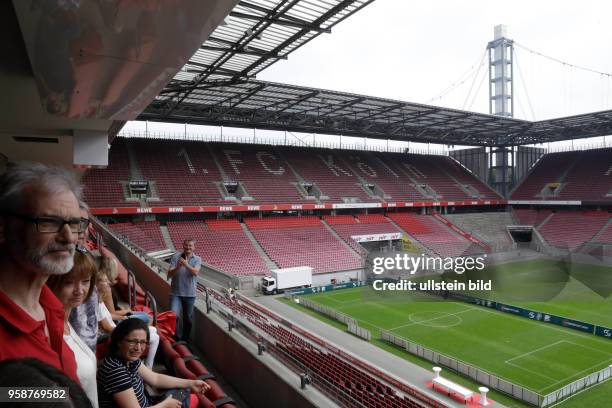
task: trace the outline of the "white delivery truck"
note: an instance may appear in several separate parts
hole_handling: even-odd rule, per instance
[[[302,266],[304,267],[295,267],[291,268],[275,269],[271,271],[272,276],[262,278],[261,286],[263,295],[267,295],[279,293],[289,289],[308,287],[312,285],[312,267]]]

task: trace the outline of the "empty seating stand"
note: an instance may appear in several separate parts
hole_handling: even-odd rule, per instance
[[[147,140],[132,142],[139,167],[145,180],[154,181],[159,200],[154,202],[157,205],[172,206],[212,204],[224,203],[224,199],[217,185],[222,181],[222,177],[205,144],[197,142],[183,141],[160,141]]]
[[[426,247],[438,254],[444,256],[462,256],[482,252],[482,248],[459,235],[453,232],[444,225],[437,221],[434,217],[426,215],[419,215],[412,213],[388,213],[389,217],[398,225]]]
[[[359,256],[347,248],[331,233],[327,230],[318,217],[312,216],[304,216],[302,217],[277,217],[260,219],[256,218],[244,218],[248,227],[269,257],[281,268],[301,266],[309,266],[313,268],[313,273],[323,273],[357,269],[363,267]]]
[[[241,144],[213,144],[213,150],[227,177],[231,180],[241,181],[249,196],[254,199],[248,202],[257,204],[278,203],[308,202],[300,194],[296,186],[298,180],[288,166],[275,151],[272,146],[268,146]]]
[[[229,274],[240,276],[269,274],[269,269],[243,230],[239,222],[235,220],[210,220],[205,223],[201,221],[168,222],[168,228],[173,241],[177,248],[182,248],[182,241],[189,237],[196,240],[196,253],[202,257],[202,261]]]
[[[568,173],[564,180],[565,185],[559,196],[561,199],[576,200],[612,201],[612,148],[575,152],[575,163]]]
[[[302,148],[282,148],[283,155],[302,177],[305,181],[315,183],[316,185],[327,198],[320,201],[341,202],[355,201],[370,202],[375,202],[379,200],[370,197],[362,187],[359,179],[337,155],[335,155],[333,150]]]
[[[357,252],[359,253],[363,252],[362,247],[350,237],[357,235],[369,235],[401,232],[396,227],[387,220],[387,218],[380,214],[368,215],[363,214],[356,218],[350,215],[330,216],[324,216],[323,219],[337,232],[339,236]]]
[[[93,169],[87,172],[83,178],[84,190],[84,200],[91,207],[116,207],[135,206],[134,202],[126,202],[122,182],[129,181],[129,172],[127,151],[125,147],[125,140],[118,137],[109,150],[109,166],[103,169]]]
[[[147,252],[159,251],[165,249],[166,245],[162,236],[159,223],[155,221],[133,222],[110,224],[109,226],[112,230],[126,236],[131,241]]]
[[[404,154],[385,153],[378,155],[397,172],[405,175],[417,185],[424,184],[433,189],[438,194],[437,199],[454,199],[465,200],[474,198],[469,195],[459,186],[458,182],[451,178],[441,167],[447,159],[443,156]],[[476,184],[476,179],[470,176],[471,184]]]
[[[552,212],[551,210],[545,209],[538,210],[534,209],[523,209],[517,208],[513,209],[513,213],[519,224],[526,225],[539,226]]]
[[[425,197],[414,187],[409,178],[402,174],[394,171],[379,158],[368,152],[350,151],[337,153],[350,167],[353,171],[367,183],[371,183],[377,186],[383,191],[385,196],[383,198],[387,201],[414,201],[423,200]]]
[[[512,199],[523,199],[546,198],[538,194],[550,183],[560,183],[560,192],[548,198],[549,199],[591,201],[612,201],[612,148],[583,151],[567,152],[547,154],[543,156],[512,195]]]
[[[585,243],[593,239],[598,232],[607,224],[610,218],[609,213],[603,212],[560,211],[555,213],[541,226],[538,229],[545,240],[551,245],[565,249],[575,250]]]
[[[472,199],[460,186],[469,185],[478,191],[481,198],[498,198],[495,194],[475,177],[448,157],[403,154],[290,147],[169,140],[147,140],[117,138],[109,152],[109,168],[92,170],[84,177],[86,201],[93,207],[141,206],[138,200],[125,201],[123,184],[134,178],[149,180],[151,189],[147,200],[148,206],[174,206],[236,204],[237,200],[224,190],[223,183],[229,181],[240,182],[246,193],[240,196],[243,204],[311,203],[320,202],[331,203],[417,201],[428,199]],[[426,197],[417,186],[419,184],[426,184],[436,191],[437,197]],[[303,182],[312,183],[315,187],[309,198],[297,185]]]

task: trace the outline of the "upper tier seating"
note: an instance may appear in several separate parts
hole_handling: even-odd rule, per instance
[[[168,140],[117,139],[111,148],[109,169],[93,170],[84,178],[86,186],[86,197],[92,207],[125,206],[141,206],[138,201],[125,202],[121,182],[127,182],[131,177],[149,180],[153,197],[148,198],[148,206],[171,206],[236,204],[236,199],[224,196],[223,181],[240,182],[246,192],[243,204],[316,203],[316,198],[305,198],[306,193],[295,186],[303,182],[313,183],[315,188],[311,195],[319,197],[321,202],[380,202],[422,201],[429,199],[415,184],[425,184],[435,191],[436,199],[457,200],[473,199],[472,194],[460,186],[468,185],[478,192],[480,198],[498,198],[495,193],[450,158],[441,156],[431,156],[306,148]],[[374,185],[373,191],[364,185]]]
[[[510,214],[505,212],[481,212],[483,213],[461,214],[445,215],[444,217],[462,230],[474,236],[491,247],[495,251],[509,250],[512,246],[513,242],[508,232],[506,226],[515,224]]]
[[[368,152],[348,151],[344,152],[340,151],[336,154],[351,168],[352,172],[369,183],[373,183],[383,190],[386,196],[385,201],[416,201],[423,200],[425,197],[416,189],[405,175],[395,172],[380,159]]]
[[[547,198],[549,199],[578,200],[612,201],[612,148],[594,150],[546,154],[538,162],[522,183],[512,195],[512,199],[523,199],[530,200],[541,198],[538,194],[545,188],[548,183],[561,183],[561,189],[558,194]]]
[[[485,186],[474,177],[461,168],[455,168],[456,164],[448,163],[451,159],[441,156],[385,153],[379,155],[394,171],[407,177],[417,184],[425,184],[432,188],[437,194],[439,199],[453,200],[454,199],[462,200],[475,199],[464,191],[454,179],[450,177],[447,171],[451,171],[454,177],[459,174],[462,179],[459,183],[464,184],[469,184],[483,194],[488,198],[499,198],[496,194]],[[461,171],[465,173],[465,176],[461,175]]]
[[[461,184],[469,185],[477,190],[480,199],[500,199],[500,196],[479,179],[470,173],[457,162],[453,159],[449,157],[439,157],[435,162],[441,169],[451,176]]]
[[[538,229],[541,234],[548,243],[554,246],[571,250],[575,250],[583,244],[591,240],[606,224],[610,218],[609,213],[599,212],[558,211],[542,225]]]
[[[107,226],[112,230],[126,236],[131,241],[147,252],[159,251],[165,249],[166,245],[162,236],[159,223],[156,221],[146,221],[144,222],[131,223],[133,222],[111,224]]]
[[[582,200],[612,200],[612,148],[579,152],[576,152],[576,161],[574,166],[570,170],[565,178],[564,183],[566,183],[559,196],[561,199]]]
[[[250,202],[261,204],[272,203],[290,203],[306,201],[300,194],[295,185],[299,182],[285,161],[281,159],[272,146],[267,146],[243,144],[213,144],[213,151],[228,178],[242,183],[249,195],[254,199]]]
[[[201,256],[203,261],[227,273],[240,276],[247,275],[262,275],[269,274],[269,269],[239,224],[236,220],[219,220],[203,222],[199,221],[168,222],[168,227],[171,237],[176,248],[182,248],[183,239],[190,238],[196,239],[196,248],[195,253]]]
[[[121,182],[127,182],[129,179],[129,172],[127,151],[125,147],[125,140],[118,137],[109,150],[109,164],[107,168],[103,169],[94,169],[87,172],[83,178],[84,190],[84,201],[91,207],[107,207],[138,206],[138,203],[130,202],[125,202],[123,188]]]
[[[294,148],[282,148],[283,155],[302,177],[307,182],[313,182],[321,190],[323,195],[330,198],[321,201],[343,202],[356,199],[357,201],[368,202],[376,202],[377,200],[369,197],[365,190],[360,185],[360,180],[353,174],[345,163],[337,156],[333,150],[302,148],[298,149]]]
[[[565,153],[551,154],[544,155],[534,166],[520,185],[512,194],[512,199],[522,199],[531,200],[539,198],[537,196],[548,183],[555,183],[560,179],[563,173],[570,165],[573,160],[572,152],[563,152]]]
[[[313,216],[304,216],[302,217],[277,217],[260,219],[256,218],[244,218],[246,224],[269,257],[281,268],[304,266],[309,266],[313,268],[313,273],[323,273],[362,268],[362,263],[360,257],[348,249],[330,232],[326,229],[321,220]]]
[[[463,256],[483,252],[481,247],[456,234],[451,230],[431,216],[425,215],[418,215],[414,213],[389,213],[388,216],[398,225],[423,245],[441,256]]]
[[[353,248],[356,252],[360,253],[364,252],[361,246],[350,237],[357,235],[368,235],[400,232],[397,228],[386,219],[383,215],[378,214],[364,215],[359,215],[359,218],[353,218],[352,216],[324,216],[323,219],[337,232],[340,237]],[[353,221],[348,218],[350,217]]]
[[[138,164],[144,178],[149,181],[155,181],[157,192],[161,201],[153,205],[161,205],[165,206],[215,204],[223,203],[223,198],[215,182],[221,182],[222,178],[216,165],[208,152],[206,144],[196,142],[180,141],[171,141],[137,140],[133,142]]]

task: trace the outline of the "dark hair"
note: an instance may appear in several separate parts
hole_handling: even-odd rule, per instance
[[[51,275],[47,281],[47,286],[57,295],[67,280],[72,279],[83,279],[90,278],[90,284],[88,292],[84,301],[89,299],[95,287],[96,282],[98,265],[96,261],[91,254],[76,251],[74,257],[74,265],[71,271],[65,274],[59,275]]]
[[[63,407],[92,408],[91,403],[84,391],[77,383],[65,375],[62,371],[39,360],[32,358],[25,358],[21,359],[11,359],[0,362],[0,387],[63,387],[68,388],[68,399],[63,402],[48,402],[43,405],[47,407]],[[40,403],[33,402],[31,403],[20,403],[19,406],[25,408],[31,407],[32,408],[41,407]]]
[[[138,318],[128,318],[118,323],[111,335],[111,338],[109,346],[109,351],[111,354],[116,356],[119,350],[119,343],[125,338],[132,332],[136,330],[145,330],[147,342],[150,341],[150,335],[147,323],[142,320]]]

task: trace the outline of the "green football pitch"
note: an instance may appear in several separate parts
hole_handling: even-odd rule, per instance
[[[432,299],[424,302],[422,297],[405,292],[388,296],[382,295],[368,286],[316,294],[305,296],[309,299],[355,318],[361,327],[368,329],[377,338],[381,329],[453,358],[482,369],[490,373],[543,395],[551,392],[571,382],[612,364],[612,341],[605,338],[500,312],[496,310],[461,302]],[[524,301],[515,300],[514,305],[602,325],[612,326],[612,302],[594,294],[588,287],[571,279],[553,300],[545,302]],[[506,273],[534,274],[550,265],[544,260],[511,264],[504,266]]]

